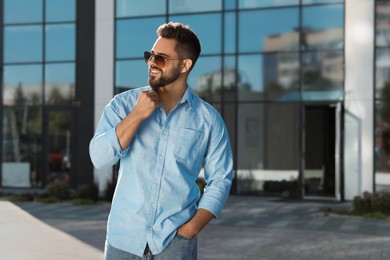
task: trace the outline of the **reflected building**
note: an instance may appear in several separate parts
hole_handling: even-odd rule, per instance
[[[43,188],[52,181],[67,181],[75,188],[83,184],[98,183],[102,193],[110,180],[115,180],[116,168],[101,170],[94,169],[89,159],[88,146],[103,109],[115,94],[147,84],[147,67],[143,59],[143,52],[152,48],[158,26],[168,21],[178,21],[189,25],[198,35],[202,43],[202,54],[188,79],[189,87],[217,109],[225,120],[230,135],[235,161],[233,194],[241,194],[287,196],[309,199],[349,200],[365,191],[384,191],[390,188],[390,2],[381,0],[369,1],[337,0],[239,1],[224,0],[208,1],[151,0],[147,2],[134,0],[94,1],[68,0],[0,0],[2,11],[2,101],[1,118],[3,122],[0,179],[2,188]]]

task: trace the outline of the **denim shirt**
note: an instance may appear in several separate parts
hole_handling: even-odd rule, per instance
[[[109,244],[119,249],[142,256],[147,243],[154,255],[160,253],[167,247],[174,237],[178,228],[192,218],[198,208],[206,209],[217,217],[220,213],[227,199],[231,186],[233,170],[233,162],[231,148],[227,130],[221,117],[217,111],[188,88],[182,99],[167,116],[161,105],[146,119],[141,123],[133,139],[128,147],[122,150],[119,144],[116,133],[116,127],[133,109],[141,91],[150,90],[150,87],[143,87],[124,92],[115,96],[105,108],[94,136],[90,143],[90,155],[93,163],[96,168],[110,167],[120,161],[118,180],[108,220],[107,237]],[[200,192],[196,182],[202,167],[207,184],[203,195],[199,202]]]

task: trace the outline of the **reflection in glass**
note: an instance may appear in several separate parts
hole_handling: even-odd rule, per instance
[[[376,102],[375,107],[375,172],[375,190],[378,192],[385,191],[390,192],[390,186],[388,180],[390,176],[390,99],[383,102]]]
[[[226,10],[232,10],[236,9],[236,5],[237,1],[235,0],[226,0],[224,1],[223,2],[225,11]]]
[[[221,65],[221,57],[200,57],[197,62],[195,66],[189,75],[188,82],[188,86],[192,89],[202,98],[209,102],[214,101],[219,101],[221,97],[222,76]]]
[[[6,26],[4,29],[4,63],[19,62],[33,62],[42,61],[42,26],[34,26]]]
[[[379,46],[386,46],[390,47],[390,23],[388,22],[390,19],[390,2],[379,2],[377,3],[376,4],[376,28],[375,26],[376,32],[376,45]]]
[[[148,0],[147,4],[147,8],[145,5],[145,1],[143,0],[116,0],[116,17],[120,18],[121,17],[129,17],[149,15],[162,15],[166,13],[166,1],[156,0]]]
[[[45,1],[46,13],[45,11],[46,17],[46,22],[75,21],[76,19],[76,1],[74,0],[47,0]]]
[[[4,0],[4,24],[15,23],[33,23],[42,22],[42,0]]]
[[[298,8],[289,8],[287,9],[264,10],[256,11],[244,11],[239,14],[239,50],[242,52],[281,51],[298,50],[299,34],[297,28],[299,27]],[[256,26],[256,30],[250,29]]]
[[[288,193],[289,196],[297,195],[297,183],[299,168],[299,135],[300,131],[299,126],[299,104],[262,103],[264,104],[240,104],[238,108],[237,124],[238,126],[238,146],[237,155],[238,163],[237,167],[238,189],[238,193],[245,194],[277,194]]]
[[[75,24],[64,24],[62,25],[47,25],[46,28],[46,46],[45,44],[46,50],[45,57],[47,61],[58,61],[75,60]]]
[[[304,91],[313,92],[311,91],[317,92],[317,96],[312,98],[322,100],[329,100],[339,99],[343,97],[342,93],[344,76],[343,63],[343,51],[321,51],[319,52],[307,52],[303,53],[303,87]]]
[[[303,9],[303,20],[302,39],[303,37],[302,47],[304,50],[311,49],[342,49],[344,44],[344,10],[342,5],[333,5],[329,6],[323,6],[307,7]]]
[[[253,100],[267,100],[288,101],[292,101],[287,93],[292,92],[296,92],[298,89],[299,77],[299,71],[300,67],[299,62],[299,54],[294,52],[293,53],[283,52],[281,53],[272,53],[261,55],[240,55],[238,63],[238,82],[239,100],[248,101]]]
[[[375,62],[376,62],[375,66],[376,72],[376,81],[375,86],[376,84],[376,90],[375,94],[376,98],[378,98],[390,101],[390,48],[377,48],[376,51],[376,58]]]
[[[159,26],[165,22],[164,18],[148,18],[144,19],[118,20],[116,22],[116,58],[143,57],[144,50],[150,50],[157,38],[156,31]]]
[[[70,144],[71,146],[71,115],[69,112],[61,111],[50,111],[48,115],[48,159],[48,167],[49,171],[48,176],[48,183],[53,183],[51,182],[58,181],[65,182],[69,183],[70,179],[70,175],[71,161],[72,157]]]
[[[3,106],[3,147],[2,170],[2,185],[5,187],[41,187],[42,179],[42,169],[41,165],[42,149],[42,141],[41,137],[42,131],[42,113],[40,107],[34,107],[17,104],[17,106]]]
[[[3,105],[40,105],[42,98],[42,65],[10,65],[8,66],[4,66],[4,75],[3,98]]]
[[[225,56],[224,59],[224,66],[223,73],[224,71],[223,78],[223,84],[224,90],[223,88],[224,101],[235,101],[236,93],[236,67],[235,56]]]
[[[142,60],[131,60],[127,61],[116,61],[115,89],[115,93],[117,94],[129,89],[135,88],[148,85],[148,76],[147,72],[148,68],[146,63]]]
[[[64,64],[47,64],[45,68],[46,68],[45,77],[45,103],[51,105],[56,104],[69,104],[74,101],[75,95],[75,67],[74,63],[66,63]]]
[[[243,1],[239,1],[239,7],[240,9],[249,8],[267,7],[280,6],[284,6],[299,5],[299,1],[301,0],[241,0]]]
[[[305,4],[310,4],[325,3],[342,3],[345,1],[343,0],[302,0],[302,3]]]
[[[223,41],[224,47],[224,52],[227,53],[234,53],[236,50],[236,17],[235,13],[225,13],[224,36],[224,43]]]
[[[201,54],[221,54],[221,39],[222,35],[221,28],[221,13],[217,14],[201,14],[197,15],[175,16],[171,16],[169,20],[180,22],[189,25],[192,30],[196,33],[200,41],[202,46],[202,50]]]
[[[211,1],[207,0],[187,1],[179,0],[169,0],[169,13],[181,13],[194,12],[215,11],[220,11],[222,8],[222,1],[220,0],[215,0]]]

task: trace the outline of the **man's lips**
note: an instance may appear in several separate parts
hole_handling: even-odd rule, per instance
[[[149,68],[149,74],[154,76],[159,74],[160,73],[162,72],[158,69],[156,68],[151,68],[153,67]]]

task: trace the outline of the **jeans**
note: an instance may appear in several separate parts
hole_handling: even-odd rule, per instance
[[[153,255],[148,246],[146,248],[143,256],[141,257],[122,250],[116,248],[112,246],[106,240],[105,253],[105,259],[108,260],[197,260],[197,237],[190,239],[184,237],[178,234],[174,238],[165,250],[159,254]]]

